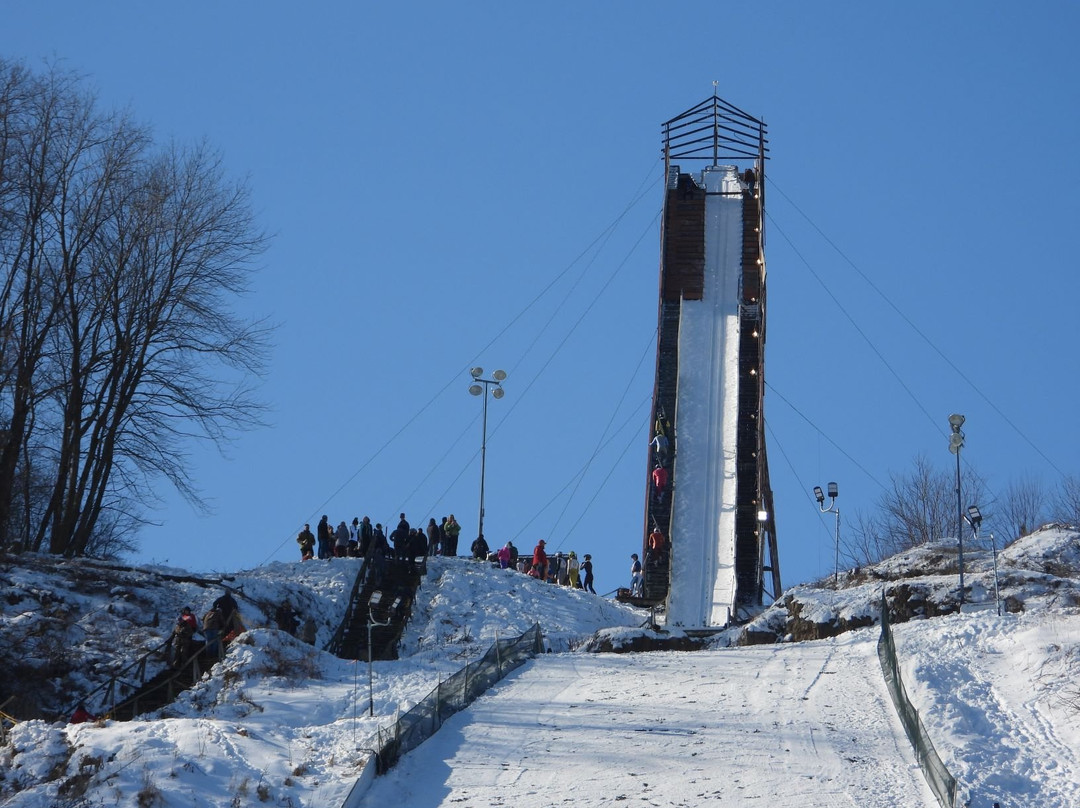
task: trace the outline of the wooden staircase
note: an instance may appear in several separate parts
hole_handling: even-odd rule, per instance
[[[403,560],[388,560],[380,576],[370,563],[365,563],[358,576],[345,617],[334,636],[324,649],[344,659],[369,660],[369,637],[370,635],[370,659],[389,660],[398,659],[398,643],[410,616],[415,594],[426,571],[426,559],[419,557],[413,563]]]
[[[218,653],[207,653],[204,642],[192,639],[191,653],[181,666],[177,668],[167,667],[141,685],[129,696],[112,707],[106,717],[122,721],[132,720],[137,716],[160,708],[170,703],[183,691],[188,689],[201,679],[204,672],[208,671],[221,658]]]

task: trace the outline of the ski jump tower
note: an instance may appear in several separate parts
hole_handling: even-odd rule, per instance
[[[760,606],[764,595],[778,596],[781,589],[773,507],[766,455],[763,414],[766,307],[764,245],[765,164],[768,153],[766,124],[714,95],[663,124],[663,153],[666,181],[661,242],[657,352],[652,425],[669,442],[666,458],[650,447],[644,544],[645,571],[644,602],[663,603],[666,625],[705,629],[721,627]],[[656,527],[669,539],[665,553],[650,552],[649,537]],[[652,471],[660,462],[668,476],[663,494],[658,497]],[[700,166],[696,173],[684,173],[683,166]]]

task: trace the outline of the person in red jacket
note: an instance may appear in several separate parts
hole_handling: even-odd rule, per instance
[[[663,502],[664,495],[668,479],[668,474],[665,468],[659,464],[652,470],[652,476],[655,492],[655,498],[658,503]]]
[[[548,561],[545,549],[546,541],[541,539],[537,544],[534,550],[533,560],[530,575],[537,578],[542,581],[547,580],[548,566]]]
[[[171,663],[172,667],[179,667],[187,661],[190,654],[192,638],[198,627],[197,621],[190,607],[185,606],[175,624],[172,636],[172,658]]]
[[[80,702],[69,720],[69,723],[75,724],[98,720],[96,719],[98,718],[87,710],[84,703]]]

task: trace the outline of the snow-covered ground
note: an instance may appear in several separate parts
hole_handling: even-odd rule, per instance
[[[723,647],[737,632],[719,635],[709,650],[611,655],[586,652],[585,640],[601,629],[614,638],[637,636],[648,615],[620,604],[460,559],[435,559],[421,592],[397,662],[375,662],[369,703],[367,664],[339,660],[270,627],[266,609],[286,595],[319,621],[321,643],[343,613],[353,562],[279,563],[231,577],[258,600],[238,599],[250,629],[231,646],[226,660],[166,709],[131,722],[69,724],[39,720],[20,723],[0,752],[0,805],[21,808],[85,806],[340,806],[365,761],[371,735],[499,637],[511,636],[539,621],[553,651],[518,669],[367,789],[363,804],[548,806],[552,804],[690,806],[711,803],[797,808],[816,806],[934,806],[886,693],[876,654],[878,628],[872,625],[825,640],[751,647]],[[1000,555],[1004,593],[1018,612],[998,615],[991,604],[975,603],[968,611],[894,625],[906,685],[941,755],[975,806],[1080,807],[1080,584],[1080,533],[1049,529],[1022,540]],[[100,644],[136,632],[145,646],[167,629],[146,624],[149,610],[168,616],[185,603],[201,608],[218,587],[183,580],[185,572],[148,569],[126,575],[124,585],[73,587],[64,563],[51,575],[44,559],[34,573],[8,558],[0,570],[8,586],[0,608],[0,642],[43,635],[43,619],[67,625],[69,641],[95,662],[72,687],[87,688],[105,672]],[[809,614],[873,616],[883,586],[904,586],[921,593],[948,592],[956,577],[918,567],[942,548],[929,548],[920,561],[912,555],[846,578],[841,592],[805,587],[795,593]],[[986,578],[974,558],[971,600],[986,600]],[[781,605],[759,619],[776,622]],[[121,655],[134,655],[134,644],[123,643]],[[79,620],[93,614],[94,633]],[[38,634],[23,631],[35,620]]]
[[[454,716],[435,737],[371,787],[368,805],[404,804],[414,808],[445,805],[512,805],[516,808],[544,808],[564,802],[580,805],[696,806],[709,803],[797,808],[812,806],[887,806],[932,805],[932,798],[907,746],[880,674],[873,637],[852,635],[804,646],[785,645],[692,653],[656,653],[625,655],[560,655],[520,669],[464,713]]]

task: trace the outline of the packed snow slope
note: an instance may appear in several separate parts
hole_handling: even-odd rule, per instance
[[[1080,807],[1080,533],[1055,527],[1022,539],[999,555],[1004,613],[992,608],[989,555],[971,558],[967,610],[949,610],[957,582],[949,546],[937,544],[844,576],[839,592],[807,585],[791,591],[744,632],[730,630],[703,651],[595,654],[594,633],[612,645],[656,634],[640,627],[648,615],[609,601],[461,559],[434,559],[405,638],[400,661],[374,663],[370,702],[366,665],[336,659],[270,627],[266,607],[288,594],[320,624],[320,644],[340,616],[351,580],[350,561],[275,564],[229,577],[259,602],[238,598],[250,630],[232,644],[226,660],[169,707],[131,722],[21,722],[0,751],[0,805],[24,808],[88,805],[173,806],[340,806],[365,760],[371,735],[499,637],[519,633],[538,620],[553,651],[517,670],[367,790],[363,804],[549,806],[563,801],[583,805],[759,805],[766,799],[771,808],[826,806],[934,806],[887,697],[876,655],[876,625],[809,642],[723,647],[736,639],[795,638],[815,626],[819,635],[873,621],[882,591],[906,610],[895,629],[905,682],[943,759],[974,806]],[[101,643],[112,641],[123,658],[132,654],[123,635],[160,636],[175,606],[202,606],[218,593],[173,570],[128,571],[123,585],[81,593],[66,562],[4,558],[0,572],[9,594],[0,604],[2,658],[31,666],[32,638],[63,630],[71,652],[96,661],[81,675],[53,685],[75,696],[99,680],[107,666]],[[149,625],[152,610],[162,614],[161,629]]]
[[[678,433],[674,467],[671,533],[672,582],[667,603],[666,624],[671,627],[727,626],[736,602],[735,541],[736,457],[738,402],[739,294],[742,246],[742,188],[733,165],[703,171],[702,182],[711,195],[707,198],[704,285],[702,300],[683,300],[680,317],[677,417]]]
[[[366,804],[428,808],[445,805],[512,805],[516,808],[546,808],[564,801],[579,805],[697,806],[708,803],[796,808],[815,806],[930,806],[934,801],[911,754],[879,673],[874,638],[851,635],[805,646],[765,646],[709,652],[614,655],[563,654],[519,670],[466,711],[450,719],[440,732],[373,785]]]

